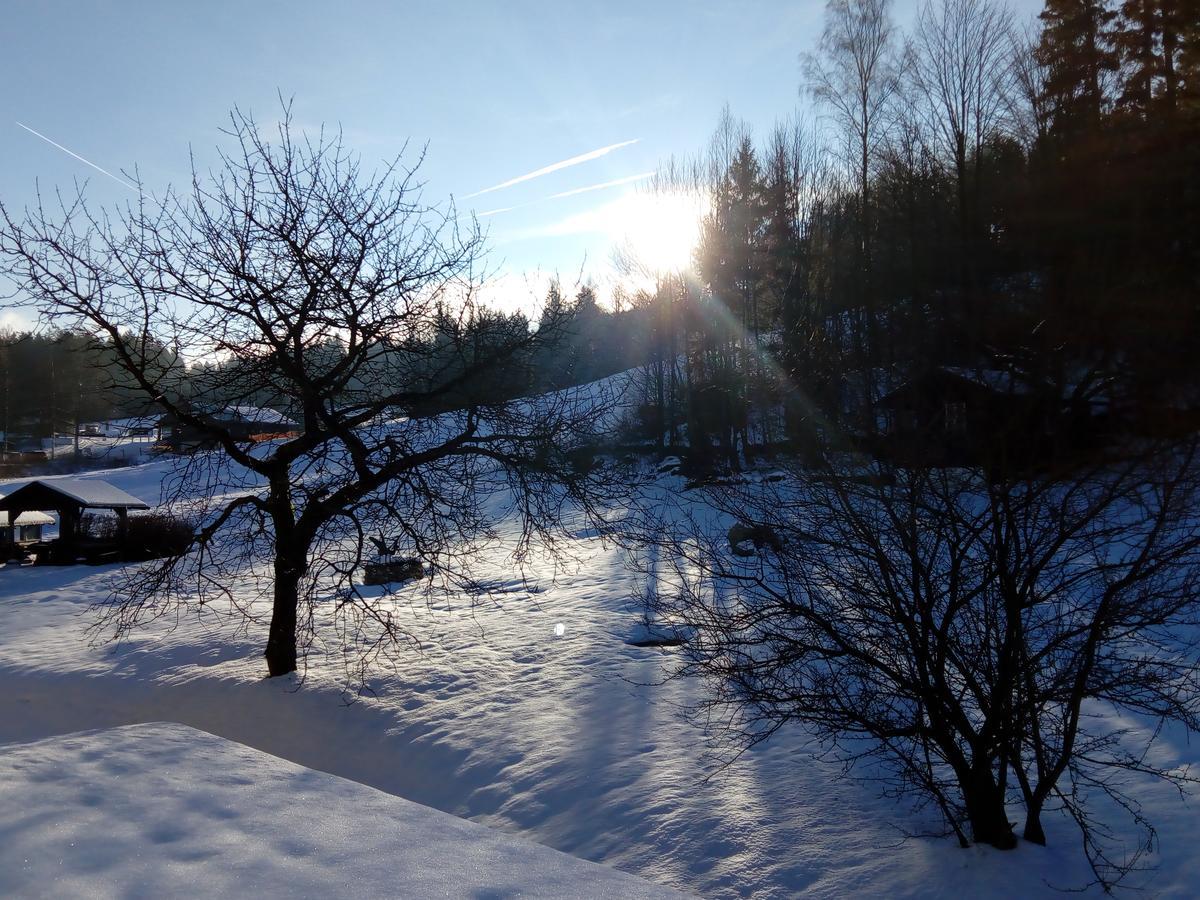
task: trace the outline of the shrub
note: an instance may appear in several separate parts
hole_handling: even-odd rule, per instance
[[[192,541],[194,532],[193,526],[189,521],[163,513],[150,513],[143,515],[131,516],[128,521],[127,539],[124,555],[128,560],[148,560],[180,555],[186,551]]]

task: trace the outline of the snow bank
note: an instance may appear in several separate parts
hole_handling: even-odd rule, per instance
[[[685,896],[625,874],[527,842],[341,778],[307,769],[182,725],[146,724],[5,746],[0,767],[0,896],[91,896],[422,897],[668,898]]]

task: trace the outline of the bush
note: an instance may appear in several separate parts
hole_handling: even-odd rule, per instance
[[[123,554],[127,560],[137,561],[163,558],[180,555],[186,551],[192,542],[194,529],[189,521],[163,513],[150,513],[143,515],[130,517],[128,521],[127,539]]]

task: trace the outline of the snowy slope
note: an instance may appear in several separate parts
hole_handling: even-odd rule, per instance
[[[181,725],[153,724],[79,734],[5,747],[0,767],[0,897],[169,897],[173,896],[338,897],[428,897],[627,898],[631,900],[678,897],[675,892],[330,775],[312,771]]]
[[[549,560],[534,561],[526,583],[516,578],[503,552],[484,560],[478,575],[495,587],[491,597],[450,596],[429,607],[409,588],[395,595],[395,613],[421,644],[371,681],[368,694],[349,705],[336,642],[317,648],[304,682],[262,679],[263,627],[244,628],[218,611],[161,622],[122,645],[92,644],[87,607],[109,590],[106,569],[0,569],[0,741],[26,741],[87,729],[168,720],[187,724],[322,772],[332,773],[668,885],[710,897],[996,897],[1054,895],[1051,887],[1078,888],[1090,880],[1073,827],[1063,820],[1048,821],[1050,848],[1025,845],[1007,854],[980,847],[964,851],[944,837],[913,837],[937,827],[935,815],[880,798],[877,784],[838,780],[839,767],[816,757],[804,731],[786,731],[715,776],[700,733],[679,715],[700,689],[695,683],[657,683],[673,656],[625,643],[639,635],[638,579],[619,552],[581,530],[571,544],[577,562],[556,576]],[[1161,841],[1147,861],[1158,868],[1132,880],[1151,896],[1195,897],[1200,871],[1191,838],[1200,822],[1196,805],[1153,783],[1135,788]],[[155,505],[170,463],[159,462],[96,475]],[[1200,750],[1168,737],[1160,753],[1180,765],[1200,763]],[[658,488],[677,493],[683,482],[665,475]]]

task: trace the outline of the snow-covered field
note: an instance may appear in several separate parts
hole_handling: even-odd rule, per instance
[[[579,562],[552,581],[548,564],[534,563],[528,582],[517,580],[506,558],[497,557],[483,573],[497,585],[491,601],[455,596],[431,608],[398,595],[397,609],[422,643],[368,685],[372,692],[348,704],[339,664],[314,655],[304,681],[265,679],[260,654],[265,634],[216,615],[165,621],[120,646],[90,642],[88,605],[106,594],[111,568],[6,568],[0,571],[0,742],[27,742],[77,731],[148,722],[176,721],[324,773],[330,773],[666,885],[709,897],[758,896],[1012,897],[1053,894],[1052,887],[1077,888],[1091,880],[1073,829],[1063,820],[1047,823],[1051,846],[1003,853],[984,848],[959,849],[950,838],[913,836],[938,826],[932,814],[881,798],[876,784],[838,780],[839,767],[815,757],[802,731],[786,732],[708,780],[714,763],[704,752],[702,736],[678,715],[700,686],[676,681],[653,687],[672,655],[625,643],[639,634],[638,581],[618,550],[581,531],[572,544]],[[1153,896],[1191,897],[1200,885],[1200,862],[1191,851],[1200,807],[1157,785],[1138,792],[1161,837],[1153,871],[1133,879]],[[295,844],[315,868],[339,866],[320,826],[326,810],[306,801],[292,812],[314,824]],[[168,462],[97,474],[154,505]],[[79,823],[101,823],[77,789],[46,790],[53,816],[28,824],[52,834],[79,796]],[[32,789],[18,799],[0,793],[0,826],[9,830],[39,793]],[[1195,747],[1166,745],[1182,764],[1200,760]],[[81,777],[69,761],[87,750],[82,743],[64,757],[62,779]],[[346,873],[328,871],[311,876],[334,884]],[[677,489],[682,483],[665,476],[663,489]],[[133,765],[121,779],[137,781]]]

